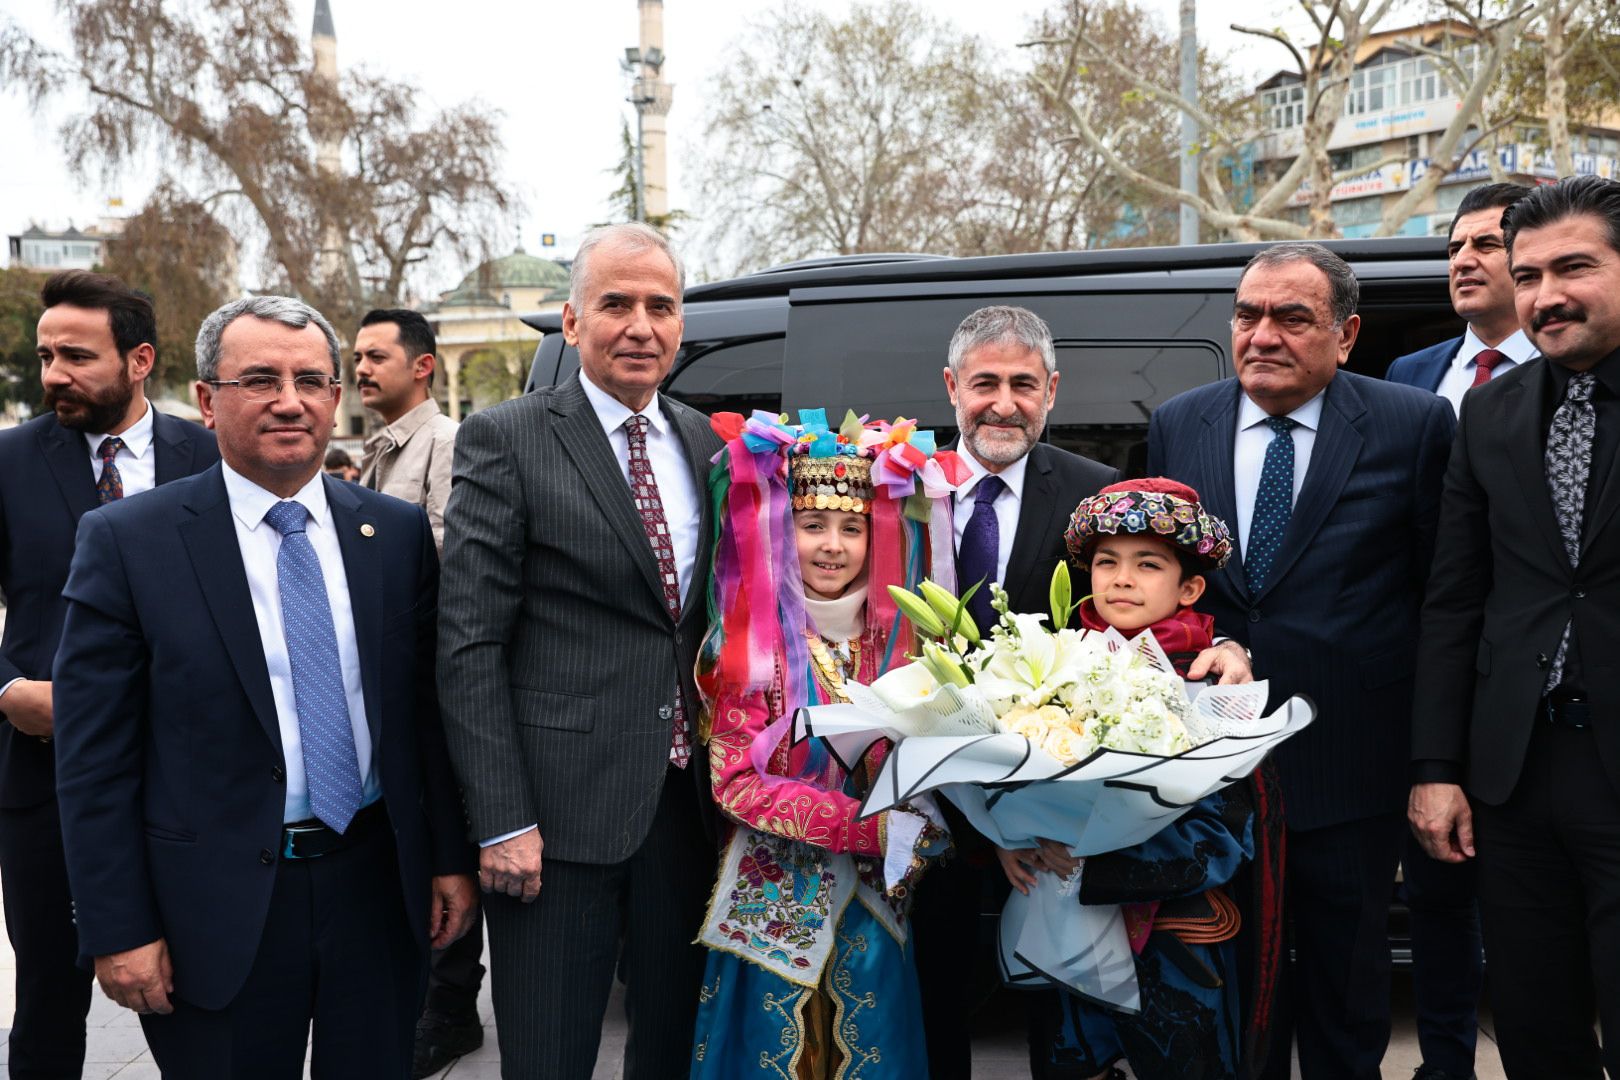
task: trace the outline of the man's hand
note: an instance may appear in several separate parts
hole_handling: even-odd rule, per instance
[[[480,854],[479,885],[486,892],[500,892],[528,903],[533,901],[539,894],[543,844],[538,827],[498,843],[482,848]]]
[[[1413,832],[1427,854],[1442,862],[1459,863],[1475,856],[1472,812],[1465,793],[1459,785],[1448,783],[1421,783],[1413,785],[1409,796],[1408,817]]]
[[[431,948],[443,949],[463,936],[474,925],[478,902],[477,888],[471,874],[433,876],[429,927]]]
[[[1216,676],[1220,686],[1254,682],[1252,666],[1246,650],[1234,640],[1229,639],[1199,653],[1189,668],[1187,677],[1189,681],[1197,681],[1210,676]]]
[[[50,738],[54,733],[52,702],[52,687],[49,681],[19,679],[11,685],[0,700],[0,711],[13,726],[23,733],[42,738]]]
[[[96,957],[94,961],[95,974],[106,996],[116,1003],[142,1014],[169,1014],[174,1010],[169,997],[173,990],[173,973],[165,939],[161,939],[125,952]]]

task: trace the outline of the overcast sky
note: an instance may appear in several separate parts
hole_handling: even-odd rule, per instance
[[[519,224],[526,249],[540,254],[540,234],[555,233],[564,254],[584,228],[606,216],[604,197],[617,183],[606,174],[618,159],[620,117],[633,118],[618,61],[625,47],[638,42],[636,0],[499,4],[483,0],[426,3],[421,0],[330,0],[337,33],[339,67],[364,64],[416,84],[438,106],[477,96],[503,112],[507,156],[501,172],[527,208]],[[157,166],[151,160],[111,183],[70,174],[57,145],[56,128],[82,101],[62,101],[35,115],[20,94],[0,90],[0,143],[7,166],[0,170],[0,232],[20,232],[32,220],[53,228],[94,223],[110,197],[121,196],[127,211],[140,207],[151,187]],[[682,168],[703,109],[703,94],[750,17],[765,9],[760,0],[665,0],[665,73],[676,84],[670,118],[671,207],[691,207]],[[1288,10],[1284,0],[1202,0],[1198,17],[1201,36],[1229,53],[1242,41],[1246,68],[1275,70],[1285,57],[1266,55],[1267,46],[1225,30],[1235,20],[1274,25]],[[927,0],[928,9],[996,45],[1011,49],[1033,16],[1049,5],[1043,0]],[[52,43],[66,40],[54,0],[0,0],[0,9]],[[1176,0],[1141,0],[1170,29],[1178,20]],[[456,267],[444,267],[423,285],[448,289],[460,275]],[[292,0],[300,25],[310,26],[315,0]],[[830,12],[846,10],[847,0],[812,0]]]

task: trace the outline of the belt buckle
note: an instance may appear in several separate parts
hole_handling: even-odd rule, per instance
[[[297,836],[304,835],[320,831],[325,826],[294,826],[283,826],[283,846],[282,857],[288,859],[305,859],[319,857],[320,853],[314,853],[300,854],[297,848]]]

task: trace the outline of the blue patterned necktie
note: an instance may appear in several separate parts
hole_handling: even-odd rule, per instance
[[[116,455],[125,445],[121,438],[114,436],[103,439],[98,448],[98,455],[102,463],[102,469],[97,484],[98,502],[103,505],[122,498],[124,493],[120,474],[115,461]]]
[[[960,591],[965,591],[982,580],[983,584],[968,603],[968,612],[981,630],[987,630],[994,622],[995,616],[991,607],[990,583],[997,580],[1000,546],[1000,529],[993,502],[1007,489],[1007,484],[996,475],[986,475],[979,482],[974,492],[974,508],[964,530],[958,553],[958,578]]]
[[[1275,435],[1267,445],[1252,514],[1247,547],[1242,557],[1246,584],[1251,596],[1258,594],[1265,585],[1292,512],[1295,456],[1292,432],[1299,422],[1286,417],[1268,417],[1265,422]]]
[[[341,834],[360,807],[363,797],[360,771],[344,687],[333,619],[319,561],[306,533],[307,509],[296,501],[282,501],[271,508],[264,518],[283,536],[276,562],[284,633],[291,671],[312,815]]]
[[[1555,412],[1550,429],[1544,459],[1545,471],[1566,553],[1572,567],[1579,567],[1581,536],[1595,431],[1596,414],[1591,399],[1595,386],[1595,377],[1590,371],[1571,375],[1564,400]],[[1551,692],[1562,681],[1573,623],[1572,619],[1564,629],[1544,686],[1545,692]]]

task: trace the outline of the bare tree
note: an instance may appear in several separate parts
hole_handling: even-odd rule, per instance
[[[1557,175],[1566,176],[1575,172],[1572,126],[1598,120],[1611,110],[1620,94],[1620,0],[1541,0],[1521,45],[1508,63],[1508,75],[1502,96],[1523,119],[1546,120],[1546,150],[1550,152]]]
[[[494,171],[500,145],[491,111],[477,105],[461,106],[420,122],[414,88],[363,73],[335,82],[316,74],[302,35],[294,28],[287,0],[240,0],[228,5],[202,0],[60,0],[72,42],[66,54],[47,49],[13,22],[0,26],[0,75],[20,82],[36,102],[67,88],[83,88],[90,96],[90,109],[63,128],[64,149],[72,166],[113,174],[154,146],[197,200],[254,232],[266,251],[265,284],[286,289],[348,318],[370,299],[398,300],[407,270],[437,252],[471,253],[509,203]],[[323,245],[336,234],[342,271],[322,277]],[[347,162],[334,173],[317,161],[321,145],[339,145]],[[373,284],[374,296],[363,296],[362,277]]]

